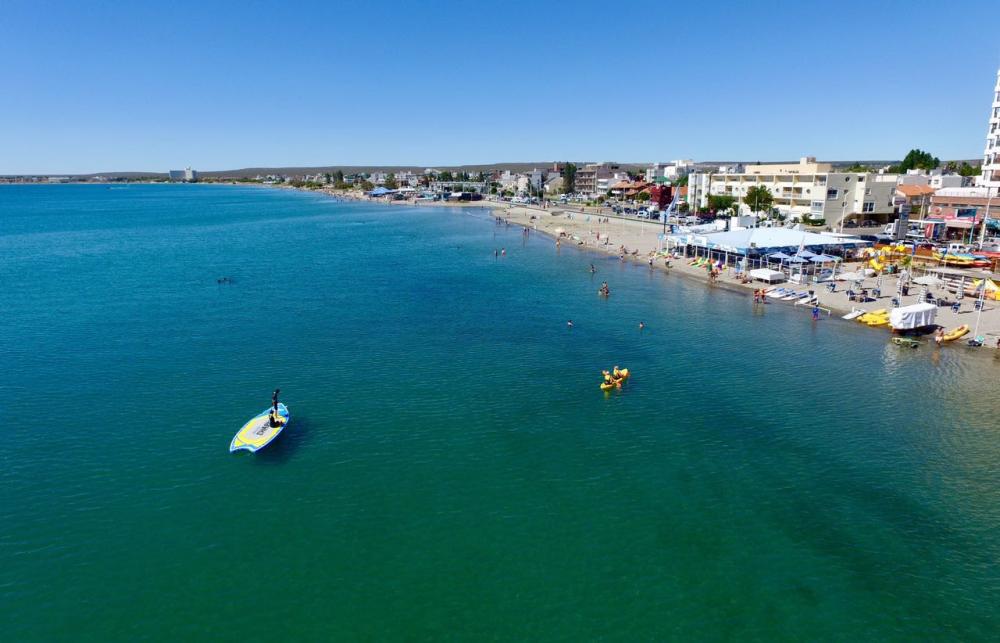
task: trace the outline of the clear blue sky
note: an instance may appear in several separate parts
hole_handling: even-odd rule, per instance
[[[830,160],[900,158],[914,145],[945,159],[980,157],[1000,54],[996,0],[945,5],[939,2],[665,2],[325,2],[57,2],[6,0],[0,9],[0,60],[3,64],[0,98],[0,174],[157,170],[189,166],[204,170],[259,166],[358,164],[434,165],[558,159],[639,161],[681,158],[775,160],[811,155]]]

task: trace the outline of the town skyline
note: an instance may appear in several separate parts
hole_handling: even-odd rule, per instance
[[[7,64],[5,100],[0,100],[0,122],[7,123],[0,175],[157,171],[188,166],[216,170],[251,167],[408,166],[486,165],[501,159],[655,160],[664,158],[786,160],[808,155],[824,159],[892,159],[917,146],[943,159],[977,159],[987,122],[984,117],[1000,56],[988,19],[992,4],[973,1],[948,18],[929,46],[920,48],[914,38],[937,5],[917,2],[903,7],[850,2],[837,7],[838,22],[822,7],[773,4],[663,7],[642,2],[629,6],[630,20],[612,20],[605,5],[585,3],[572,13],[556,5],[442,6],[434,14],[394,1],[374,7],[332,7],[306,2],[290,8],[248,7],[237,11],[189,3],[132,7],[126,12],[98,5],[9,3],[0,30],[0,52]]]

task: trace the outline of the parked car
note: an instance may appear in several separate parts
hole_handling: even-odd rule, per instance
[[[855,220],[849,220],[849,221],[845,223],[845,228],[854,228],[858,227],[858,222]]]

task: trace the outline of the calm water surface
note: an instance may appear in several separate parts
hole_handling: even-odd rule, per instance
[[[1000,630],[1000,443],[999,362],[961,350],[898,349],[879,332],[775,304],[754,312],[747,297],[554,245],[549,239],[495,226],[487,212],[344,204],[314,195],[253,188],[202,186],[0,186],[0,280],[6,297],[0,324],[0,390],[8,420],[0,463],[0,634],[4,640],[213,639],[525,639],[988,640]],[[227,453],[230,438],[246,419],[266,406],[276,385],[292,412],[292,424],[276,443],[256,455]],[[624,393],[606,396],[597,387],[601,370],[618,362],[636,374]],[[595,295],[604,278],[614,291],[606,302]]]

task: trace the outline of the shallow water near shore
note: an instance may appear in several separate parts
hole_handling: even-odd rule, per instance
[[[546,237],[494,224],[490,212],[341,203],[316,194],[233,186],[56,186],[0,186],[0,280],[8,297],[0,326],[0,391],[9,419],[0,460],[0,625],[6,640],[144,638],[427,639],[991,639],[1000,628],[1000,407],[996,385],[1000,361],[950,349],[896,347],[880,332],[779,304],[754,308],[746,296],[556,244]],[[260,454],[227,453],[229,441],[244,421],[268,405],[275,386],[292,413],[291,427]],[[601,368],[628,366],[635,375],[620,394],[598,390]],[[595,292],[605,279],[613,292],[606,301]]]

